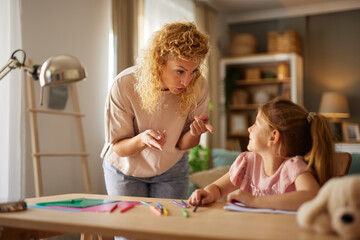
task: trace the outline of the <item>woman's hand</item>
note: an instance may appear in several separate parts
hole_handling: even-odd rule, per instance
[[[204,114],[200,116],[194,116],[194,118],[195,120],[191,123],[190,128],[190,134],[193,136],[198,136],[208,131],[212,133],[214,132],[214,128],[213,127],[209,122],[209,117],[205,114]]]
[[[205,133],[206,131],[210,131],[212,134],[214,131],[213,126],[208,122],[209,118],[205,113],[204,115],[198,116],[194,116],[194,120],[190,125],[190,130],[183,134],[182,135],[179,139],[177,143],[177,147],[181,150],[185,150],[196,146],[199,144],[201,134]]]
[[[162,151],[163,149],[164,143],[165,145],[167,138],[167,134],[165,129],[163,132],[159,131],[151,130],[147,130],[141,133],[141,142],[145,145],[153,149],[157,149]]]
[[[188,200],[189,203],[194,206],[196,205],[201,201],[202,204],[209,204],[215,201],[213,194],[203,189],[196,189],[191,195]]]
[[[229,202],[237,201],[242,203],[246,205],[247,206],[251,207],[252,205],[252,203],[256,197],[255,197],[248,192],[238,189],[228,194],[227,199],[228,203]]]

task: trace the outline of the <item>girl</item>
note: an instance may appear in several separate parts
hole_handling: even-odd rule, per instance
[[[231,167],[228,173],[203,189],[196,190],[189,198],[189,204],[196,205],[200,200],[204,204],[212,203],[228,194],[227,201],[239,201],[250,207],[289,210],[297,210],[301,204],[315,197],[319,189],[334,173],[333,163],[334,147],[333,136],[328,122],[325,117],[314,113],[309,113],[304,109],[288,100],[277,98],[259,107],[255,123],[248,130],[250,134],[248,148],[249,152],[245,152],[239,155]]]
[[[187,157],[185,153],[187,149],[198,145],[201,135],[207,131],[213,132],[213,128],[208,121],[208,86],[201,74],[201,67],[209,49],[207,35],[200,32],[192,22],[167,24],[154,34],[143,54],[138,60],[138,65],[125,70],[116,77],[108,96],[105,107],[105,119],[106,139],[102,154],[104,158],[103,165],[106,188],[109,195],[132,196],[167,198],[187,198],[189,181],[189,169]]]

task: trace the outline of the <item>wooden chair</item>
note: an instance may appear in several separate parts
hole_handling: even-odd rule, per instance
[[[334,158],[336,165],[337,172],[336,176],[345,176],[348,172],[352,161],[352,157],[350,153],[344,152],[336,152]]]

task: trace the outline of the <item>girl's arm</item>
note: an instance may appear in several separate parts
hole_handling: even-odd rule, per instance
[[[189,203],[193,205],[197,205],[201,198],[202,200],[202,204],[208,204],[216,201],[223,197],[232,191],[237,187],[231,183],[229,173],[227,173],[214,182],[208,185],[203,189],[201,189],[195,190],[189,198]]]
[[[115,152],[121,157],[129,156],[140,152],[146,148],[147,147],[153,148],[154,149],[163,150],[163,146],[165,143],[167,139],[167,135],[165,129],[163,132],[151,130],[147,130],[131,138],[122,139],[115,143],[114,143],[112,147]]]
[[[258,197],[253,196],[249,193],[244,191],[238,190],[233,192],[228,195],[228,201],[236,200],[241,202],[250,207],[262,208],[277,209],[295,211],[305,202],[310,200],[315,197],[318,192],[320,188],[318,183],[313,175],[309,172],[304,172],[297,177],[295,181],[296,191],[291,192],[279,195],[264,196]]]

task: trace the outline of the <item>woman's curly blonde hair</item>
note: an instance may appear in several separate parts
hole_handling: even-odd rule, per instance
[[[185,90],[177,96],[180,107],[180,114],[185,115],[196,107],[198,97],[199,97],[204,80],[201,77],[201,70],[203,66],[203,62],[209,50],[208,40],[208,36],[198,31],[194,23],[188,22],[183,23],[177,22],[164,25],[160,30],[154,33],[147,47],[138,59],[138,67],[136,73],[137,80],[135,87],[141,98],[142,106],[147,112],[152,113],[156,110],[157,106],[162,102],[162,90],[163,86],[162,81],[162,69],[169,59],[175,57],[188,61],[193,60],[199,60],[200,65],[199,70],[194,75],[193,79]]]

